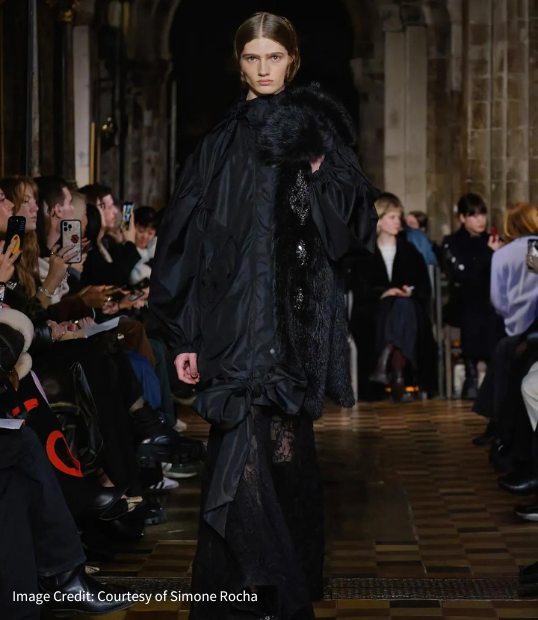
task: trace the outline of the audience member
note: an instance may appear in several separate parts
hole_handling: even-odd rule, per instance
[[[503,245],[497,236],[493,236],[486,232],[487,218],[487,207],[480,196],[473,194],[465,194],[458,203],[458,211],[461,227],[457,232],[443,239],[443,258],[444,268],[449,280],[450,299],[445,311],[445,319],[449,325],[461,328],[461,344],[465,370],[465,379],[461,398],[474,400],[478,393],[478,371],[477,366],[479,361],[489,362],[499,340],[503,335],[502,323],[490,302],[490,286],[491,268],[493,253]]]
[[[359,352],[359,390],[361,398],[371,398],[375,392],[369,382],[390,386],[393,398],[398,401],[405,395],[406,383],[419,386],[426,391],[433,390],[436,347],[428,314],[428,305],[431,293],[430,279],[424,259],[415,247],[401,234],[403,213],[400,204],[386,194],[377,199],[376,206],[379,215],[377,245],[374,255],[359,258],[349,263],[348,271],[349,283],[353,293],[353,307],[351,317],[351,329]]]

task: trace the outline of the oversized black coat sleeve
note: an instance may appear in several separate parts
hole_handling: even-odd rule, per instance
[[[333,260],[338,260],[347,255],[374,251],[376,238],[377,214],[374,204],[379,192],[365,176],[351,147],[344,145],[339,145],[328,153],[319,170],[313,174],[313,182],[311,188],[311,202],[312,214],[328,256]]]
[[[202,202],[201,185],[195,161],[195,155],[191,155],[186,162],[171,201],[168,207],[159,230],[157,248],[150,283],[151,299],[151,308],[150,322],[165,338],[174,357],[182,352],[199,352],[200,336],[198,297],[198,277],[202,244],[201,236],[197,226],[197,208]]]

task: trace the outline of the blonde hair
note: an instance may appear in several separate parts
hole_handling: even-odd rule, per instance
[[[507,210],[504,221],[504,232],[505,240],[509,242],[521,237],[529,235],[538,234],[538,211],[537,207],[527,202],[521,202],[510,206]]]
[[[283,46],[287,51],[291,59],[286,76],[286,82],[291,82],[294,78],[300,66],[300,57],[297,34],[295,29],[291,22],[285,17],[265,12],[257,12],[240,25],[236,33],[234,43],[234,48],[236,61],[240,66],[241,56],[246,45],[251,41],[258,38],[265,38],[273,40]]]
[[[375,207],[380,220],[383,216],[392,211],[399,211],[403,217],[403,206],[401,202],[397,196],[393,194],[387,192],[381,194],[375,202]]]

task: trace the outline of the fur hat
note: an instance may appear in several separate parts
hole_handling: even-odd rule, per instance
[[[20,379],[24,378],[30,371],[32,367],[32,360],[30,356],[27,352],[31,345],[34,335],[34,328],[32,323],[28,317],[22,313],[16,310],[8,308],[2,308],[0,311],[0,358],[3,369],[8,373],[12,370],[15,369]]]

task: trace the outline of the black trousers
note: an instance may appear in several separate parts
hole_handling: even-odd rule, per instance
[[[13,593],[38,593],[37,577],[44,577],[68,571],[85,562],[85,558],[77,528],[67,507],[51,465],[35,433],[27,427],[23,427],[18,431],[0,431],[0,607],[2,619],[17,620],[39,618],[39,607],[32,603],[13,602]],[[12,460],[8,462],[3,461],[1,454],[9,454]]]
[[[512,374],[516,357],[516,350],[524,337],[523,335],[506,337],[499,341],[493,357],[488,365],[486,374],[472,409],[475,412],[495,422],[499,421],[505,410],[510,389]]]

